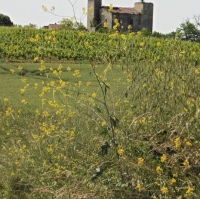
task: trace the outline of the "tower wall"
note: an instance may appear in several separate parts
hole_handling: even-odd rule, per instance
[[[134,7],[137,11],[137,12],[141,13],[141,18],[139,26],[140,31],[143,28],[148,28],[152,33],[153,21],[153,3],[137,2],[136,4],[135,2],[135,7]]]
[[[101,23],[100,15],[100,11],[102,4],[102,0],[88,0],[88,10],[87,25],[88,30],[91,31],[96,29],[95,27],[97,26],[99,26],[97,25]]]

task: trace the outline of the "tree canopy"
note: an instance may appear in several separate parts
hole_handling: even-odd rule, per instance
[[[62,21],[60,21],[61,28],[63,29],[78,30],[87,30],[83,23],[82,22],[78,22],[72,19],[64,18],[63,17]]]
[[[181,27],[177,28],[177,31],[180,35],[181,36],[186,38],[187,41],[191,36],[191,35],[194,36],[198,36],[200,35],[200,31],[198,30],[197,26],[188,20],[187,19],[184,23],[180,24],[180,26]]]
[[[7,16],[8,15],[0,14],[0,26],[13,26],[13,22],[9,19],[11,18]]]

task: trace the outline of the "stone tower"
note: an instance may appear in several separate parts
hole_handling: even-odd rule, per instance
[[[102,4],[102,0],[88,0],[88,11],[87,24],[87,28],[89,31],[96,30],[99,27],[97,27],[101,22],[100,15],[100,11]],[[97,28],[95,28],[96,26]]]
[[[143,28],[148,28],[152,33],[153,21],[153,3],[140,2],[136,2],[134,7],[137,11],[137,12],[141,14],[139,26],[140,31]]]

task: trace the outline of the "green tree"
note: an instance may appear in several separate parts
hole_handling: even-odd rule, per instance
[[[176,33],[177,32],[173,31],[164,35],[166,37],[164,38],[175,39]]]
[[[29,24],[24,26],[24,27],[29,28],[37,28],[37,25],[35,24],[29,23]]]
[[[13,23],[8,16],[4,15],[5,14],[0,14],[0,26],[13,26]]]
[[[60,20],[60,24],[62,29],[77,30],[87,30],[83,23],[81,22],[74,21],[73,19],[63,18],[61,22]]]
[[[155,37],[161,38],[165,36],[164,34],[156,31],[154,31],[153,33],[152,31],[152,36]]]
[[[185,37],[187,41],[191,36],[192,35],[200,35],[200,32],[195,24],[192,23],[188,20],[185,21],[187,22],[182,23],[178,29],[177,27],[177,31],[181,37]]]

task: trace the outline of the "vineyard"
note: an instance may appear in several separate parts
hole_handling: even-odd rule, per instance
[[[163,39],[143,36],[141,32],[120,33],[116,32],[107,34],[95,32],[20,28],[21,27],[8,28],[0,27],[0,138],[0,198],[17,199],[78,199],[82,198],[105,199],[117,198],[122,199],[192,199],[200,197],[200,98],[200,43],[180,41],[178,35],[173,39]]]
[[[110,62],[116,61],[117,62],[121,60],[126,59],[128,54],[130,61],[140,61],[144,60],[157,61],[164,61],[173,62],[176,58],[183,62],[188,61],[198,61],[199,57],[199,43],[188,43],[179,41],[150,38],[145,38],[140,36],[140,33],[120,34],[116,33],[110,34],[105,34],[92,32],[92,33],[78,31],[60,30],[37,29],[17,28],[2,28],[1,26],[0,31],[1,38],[0,43],[0,57],[9,60],[17,59],[28,60],[38,57],[42,59],[53,60],[96,60]]]

